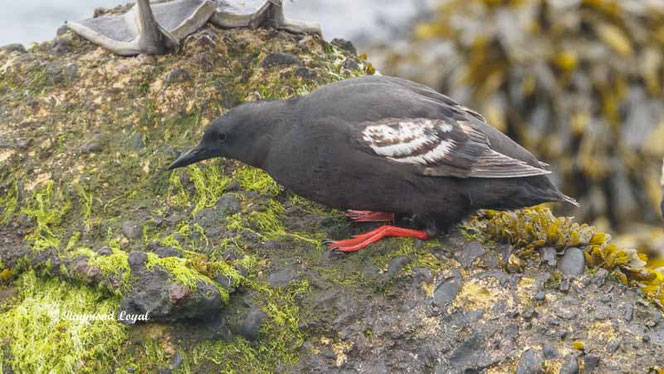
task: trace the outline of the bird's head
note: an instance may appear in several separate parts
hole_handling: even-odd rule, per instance
[[[270,138],[269,131],[269,116],[265,115],[264,104],[260,102],[242,104],[232,109],[210,123],[206,129],[202,139],[197,146],[179,157],[169,166],[168,170],[186,166],[204,160],[216,157],[230,157],[258,167],[263,155],[264,158],[265,138]]]

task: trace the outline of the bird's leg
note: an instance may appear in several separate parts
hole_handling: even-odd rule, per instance
[[[265,21],[266,26],[268,26],[289,31],[295,33],[313,33],[321,35],[321,31],[320,26],[316,23],[287,19],[284,15],[282,0],[269,0],[270,4],[267,14],[267,18]]]
[[[422,240],[426,240],[430,237],[426,230],[418,230],[402,228],[393,226],[385,225],[366,233],[359,235],[357,235],[350,239],[335,241],[328,244],[329,248],[332,250],[337,250],[343,252],[353,252],[364,248],[370,244],[378,241],[386,237],[414,237]]]
[[[178,40],[169,32],[163,28],[158,24],[150,7],[149,0],[137,0],[136,9],[136,23],[138,31],[138,48],[140,52],[154,55],[167,53],[170,49],[176,48],[179,44]]]
[[[347,210],[345,215],[354,222],[395,222],[395,214],[393,213],[371,211],[351,210]]]

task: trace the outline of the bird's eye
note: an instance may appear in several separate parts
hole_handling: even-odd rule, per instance
[[[218,139],[220,142],[224,142],[226,139],[226,135],[225,133],[221,133],[218,135]]]

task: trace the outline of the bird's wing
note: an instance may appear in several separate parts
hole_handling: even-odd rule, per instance
[[[465,178],[471,177],[480,178],[508,178],[533,176],[549,174],[550,171],[532,165],[499,152],[492,148],[489,140],[485,134],[477,129],[475,124],[468,120],[413,118],[387,118],[376,122],[366,122],[358,126],[356,137],[361,144],[360,148],[377,156],[386,158],[394,162],[412,165],[423,175],[434,176],[445,176]]]

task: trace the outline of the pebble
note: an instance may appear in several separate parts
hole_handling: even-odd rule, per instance
[[[98,152],[102,150],[102,145],[101,141],[97,140],[92,140],[84,145],[81,149],[81,152],[86,154]]]
[[[356,55],[357,51],[355,47],[352,42],[341,38],[334,38],[330,43],[334,45],[349,52],[354,55]]]
[[[556,248],[549,247],[545,247],[541,249],[541,259],[542,261],[547,263],[548,265],[552,267],[556,266],[557,262],[557,253],[555,249]]]
[[[632,321],[634,313],[634,306],[630,304],[626,306],[624,314],[624,319],[628,322]]]
[[[544,291],[539,291],[533,296],[533,300],[538,301],[544,301],[546,296]]]
[[[567,359],[561,368],[559,372],[559,374],[575,374],[579,373],[579,368],[577,360],[575,356],[571,355],[569,355]]]
[[[132,272],[136,270],[141,268],[146,262],[147,260],[147,256],[144,252],[140,251],[132,251],[128,256],[128,263]]]
[[[563,275],[570,276],[577,276],[583,274],[585,263],[585,259],[583,251],[580,248],[572,247],[567,249],[562,257],[558,263],[558,268]]]
[[[388,280],[395,278],[399,271],[409,263],[411,262],[411,258],[404,256],[397,256],[392,258],[389,262],[388,269],[384,275],[385,279]]]
[[[218,200],[216,205],[222,217],[235,214],[239,212],[241,208],[239,199],[233,195],[224,195]]]
[[[562,292],[568,292],[570,288],[570,281],[568,278],[564,278],[561,282],[559,286],[559,290]]]
[[[609,342],[608,347],[607,347],[609,352],[612,353],[616,352],[619,348],[621,343],[619,339],[614,339]]]
[[[139,132],[135,132],[131,137],[129,141],[130,146],[133,150],[138,151],[139,151],[145,148],[145,143],[143,134]]]
[[[458,262],[464,267],[468,267],[472,264],[474,260],[483,255],[485,251],[482,244],[478,241],[471,241],[463,246],[459,251],[455,252],[455,257]]]
[[[603,285],[605,281],[609,274],[608,270],[607,270],[603,268],[599,268],[595,273],[593,279],[593,283],[599,286]]]
[[[133,221],[127,221],[123,223],[122,228],[123,235],[128,239],[131,240],[139,239],[142,235],[143,230],[141,225]]]
[[[286,268],[270,274],[267,279],[269,284],[273,287],[283,287],[288,285],[293,279],[297,277],[297,273],[294,269],[290,268]]]
[[[107,246],[103,246],[96,251],[99,255],[105,256],[109,256],[113,253],[111,248]]]
[[[262,68],[269,68],[275,66],[301,65],[302,61],[296,56],[290,53],[284,53],[278,52],[280,53],[275,53],[271,54],[264,58],[261,64]]]
[[[600,358],[599,356],[591,355],[587,355],[584,359],[584,373],[590,373],[594,372],[597,367],[599,366]]]
[[[165,80],[166,84],[181,83],[188,81],[191,81],[191,77],[189,73],[184,69],[173,69],[168,75]]]
[[[550,359],[554,358],[558,356],[558,352],[555,347],[552,346],[548,344],[544,344],[542,348],[543,355],[545,359]]]
[[[457,278],[453,277],[444,281],[438,285],[434,292],[433,299],[433,304],[440,306],[445,306],[454,300],[460,290],[460,282]]]
[[[360,66],[355,60],[351,59],[346,59],[342,65],[342,69],[343,68],[350,71],[355,71],[360,69]]]
[[[516,371],[516,374],[534,374],[542,372],[542,368],[543,360],[541,352],[537,350],[531,348],[524,351],[520,356]]]
[[[239,328],[238,333],[250,341],[255,341],[259,336],[260,329],[263,323],[267,319],[267,314],[259,310],[251,310],[246,316],[242,322]]]

